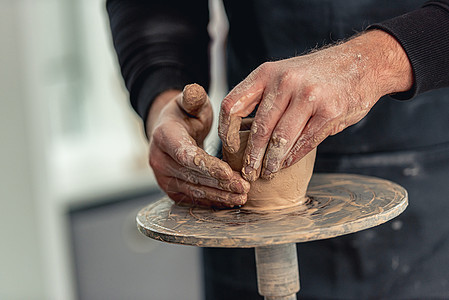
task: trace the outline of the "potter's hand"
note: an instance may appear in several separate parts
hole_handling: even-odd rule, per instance
[[[211,127],[213,115],[211,105],[204,89],[198,85],[190,85],[185,88],[183,93],[173,90],[165,92],[158,96],[152,105],[147,124],[147,130],[150,140],[150,146],[149,161],[159,185],[171,199],[180,204],[222,207],[231,207],[245,203],[249,185],[237,172],[233,172],[228,164],[215,157],[208,155],[204,150],[200,148]]]
[[[233,89],[222,102],[220,115],[219,134],[226,149],[232,153],[238,149],[239,141],[237,132],[239,128],[240,118],[248,115],[255,107],[259,105],[252,127],[245,154],[245,159],[242,171],[243,177],[252,182],[260,176],[267,179],[283,168],[294,164],[325,139],[328,135],[333,135],[362,119],[381,96],[390,93],[409,90],[413,81],[411,67],[405,52],[395,39],[382,31],[374,30],[367,32],[344,43],[305,55],[275,62],[264,63]]]

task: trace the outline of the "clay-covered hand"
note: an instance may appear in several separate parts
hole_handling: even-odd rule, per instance
[[[211,127],[213,115],[211,105],[206,93],[201,86],[194,84],[185,87],[183,93],[173,90],[167,91],[158,96],[152,105],[147,123],[147,131],[150,140],[149,161],[159,185],[169,197],[179,204],[221,207],[230,207],[245,204],[249,185],[238,173],[233,171],[228,164],[217,158],[209,155],[201,148],[203,142]]]
[[[251,113],[255,107],[259,105],[252,127],[245,154],[245,159],[242,172],[244,178],[252,182],[259,177],[270,178],[282,168],[292,165],[313,149],[328,136],[336,134],[351,125],[361,120],[381,96],[390,93],[408,90],[412,84],[413,78],[410,64],[403,49],[390,35],[378,30],[373,30],[340,44],[301,56],[262,64],[228,94],[222,102],[220,115],[219,134],[227,151],[232,153],[237,151],[239,143],[238,132],[241,119]]]

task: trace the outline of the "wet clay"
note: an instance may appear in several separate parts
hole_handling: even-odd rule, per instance
[[[273,210],[248,210],[245,205],[239,209],[218,210],[213,208],[187,207],[180,207],[167,197],[149,205],[140,211],[137,217],[137,223],[140,231],[151,238],[167,242],[206,247],[223,247],[242,248],[266,246],[296,242],[303,242],[330,238],[359,231],[384,223],[398,215],[405,209],[408,203],[408,198],[406,190],[398,185],[387,180],[366,176],[346,174],[315,174],[311,180],[307,193],[309,199],[305,205],[298,205],[288,208]]]
[[[203,87],[195,83],[184,86],[182,100],[182,106],[185,111],[186,112],[191,115],[196,115],[203,105],[207,100],[207,94]]]
[[[308,185],[312,175],[316,153],[316,149],[314,149],[298,162],[287,168],[281,170],[270,180],[260,178],[250,184],[251,186],[246,204],[244,205],[244,209],[268,210],[291,207],[305,204],[307,200],[306,193]],[[250,127],[250,121],[244,120],[241,127],[240,134],[240,149],[235,153],[229,153],[224,147],[223,152],[223,159],[228,162],[232,169],[241,172],[243,164],[243,158],[250,130],[246,129]]]

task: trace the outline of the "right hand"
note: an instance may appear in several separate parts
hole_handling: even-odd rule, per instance
[[[173,200],[178,204],[220,207],[232,207],[242,205],[246,202],[250,184],[242,178],[238,172],[233,171],[227,163],[206,153],[201,147],[204,140],[211,128],[213,114],[210,102],[204,89],[197,85],[190,85],[185,88],[183,93],[175,90],[171,90],[161,93],[152,104],[146,126],[150,144],[149,151],[149,162],[158,183],[162,190]],[[187,97],[193,101],[194,105],[188,105]],[[192,93],[194,98],[203,98],[203,102],[192,98]]]
[[[394,37],[382,30],[370,30],[343,43],[304,55],[263,64],[255,70],[226,96],[221,105],[219,132],[224,148],[231,153],[237,152],[240,144],[239,133],[241,118],[247,116],[258,104],[258,108],[252,125],[244,156],[243,177],[251,182],[260,177],[267,179],[271,178],[283,168],[287,168],[297,162],[329,136],[333,135],[358,122],[366,115],[381,96],[392,93],[408,91],[414,82],[412,68],[405,51]]]

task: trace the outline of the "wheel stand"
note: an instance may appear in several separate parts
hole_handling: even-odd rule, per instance
[[[193,208],[177,206],[173,201],[166,197],[142,209],[137,216],[138,229],[148,237],[165,242],[205,247],[255,248],[255,252],[259,293],[267,300],[287,300],[296,299],[296,294],[300,289],[296,243],[330,238],[352,233],[379,225],[392,219],[404,211],[408,204],[407,191],[402,187],[390,181],[373,177],[344,174],[315,174],[310,182],[307,194],[308,198],[306,205],[276,210],[262,211],[239,209],[219,210],[204,208]]]

